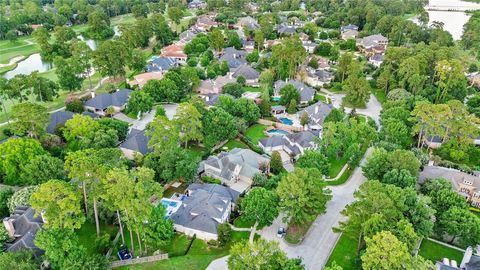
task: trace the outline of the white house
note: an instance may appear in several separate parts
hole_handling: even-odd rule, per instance
[[[283,151],[289,156],[296,160],[307,150],[317,149],[318,145],[314,138],[320,137],[311,131],[302,131],[302,132],[285,135],[276,135],[259,141],[258,144],[266,153],[270,154],[275,151]]]

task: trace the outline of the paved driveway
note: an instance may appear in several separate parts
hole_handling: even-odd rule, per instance
[[[298,245],[289,245],[283,239],[279,239],[276,235],[277,230],[280,226],[284,227],[285,225],[281,220],[281,215],[277,218],[272,226],[263,229],[258,233],[265,239],[270,240],[279,241],[281,247],[287,254],[290,258],[301,257],[307,269],[322,269],[326,263],[331,252],[335,245],[339,235],[333,232],[332,228],[338,226],[338,223],[344,219],[340,212],[344,209],[346,205],[354,201],[353,192],[367,179],[362,175],[361,167],[357,167],[347,183],[343,185],[330,187],[332,194],[332,199],[327,205],[327,212],[323,215],[319,216],[312,225],[310,229],[302,243]],[[366,157],[371,154],[371,148],[367,152]],[[362,164],[366,161],[364,157]]]

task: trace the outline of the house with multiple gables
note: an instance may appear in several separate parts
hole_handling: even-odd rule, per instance
[[[85,110],[89,111],[101,116],[105,116],[107,108],[113,108],[114,112],[117,113],[125,109],[129,99],[130,95],[133,91],[129,89],[121,89],[111,93],[105,93],[97,95],[93,93],[93,98],[85,102],[84,105]]]
[[[312,101],[313,101],[315,96],[316,90],[309,86],[299,81],[295,80],[289,80],[285,81],[281,80],[277,80],[274,84],[274,95],[277,96],[281,96],[281,91],[285,86],[289,84],[293,86],[299,92],[300,96],[300,103],[303,104],[307,104]]]
[[[264,152],[271,155],[275,151],[283,151],[288,156],[295,160],[305,153],[306,150],[313,150],[318,148],[318,144],[316,140],[319,139],[318,132],[308,131],[302,131],[302,132],[287,134],[289,135],[277,135],[271,136],[267,138],[259,140],[258,145],[262,148]]]

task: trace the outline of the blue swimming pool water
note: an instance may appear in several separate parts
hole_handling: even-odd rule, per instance
[[[293,125],[293,120],[290,119],[285,117],[281,117],[280,119],[279,117],[280,122],[282,122],[284,124],[289,125]]]
[[[272,101],[280,101],[281,97],[272,97]]]
[[[266,132],[272,135],[286,135],[290,134],[286,131],[277,129],[272,129]]]
[[[171,207],[175,208],[177,206],[177,202],[162,200],[161,202],[164,207],[167,208],[170,206]]]

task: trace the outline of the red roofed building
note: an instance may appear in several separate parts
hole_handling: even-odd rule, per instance
[[[184,64],[186,63],[187,58],[187,54],[185,54],[183,50],[183,46],[177,45],[178,44],[173,44],[163,48],[161,51],[161,57],[175,58],[179,63]]]

